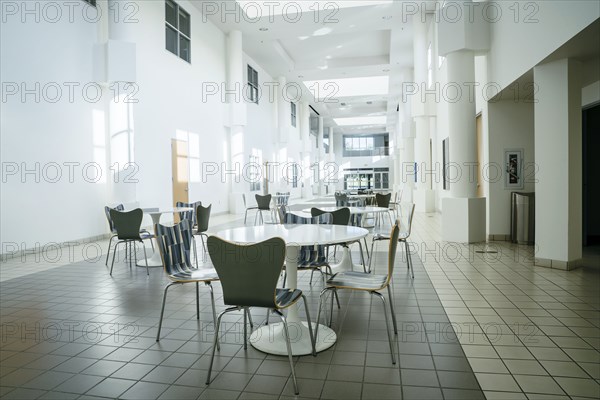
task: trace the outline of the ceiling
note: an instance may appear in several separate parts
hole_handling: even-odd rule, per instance
[[[334,132],[345,133],[375,133],[387,131],[396,123],[397,116],[396,109],[400,96],[402,70],[413,66],[413,45],[411,19],[403,15],[402,1],[395,0],[386,4],[373,4],[348,8],[333,9],[332,5],[345,2],[320,2],[331,6],[317,12],[308,10],[298,14],[291,11],[285,16],[256,13],[257,7],[241,9],[240,5],[233,0],[217,3],[205,0],[191,0],[202,11],[205,3],[226,4],[228,10],[236,10],[236,14],[223,15],[219,10],[207,17],[226,33],[236,29],[243,33],[243,49],[275,79],[281,76],[286,77],[287,81],[301,84],[310,104],[324,119],[324,125],[334,127]],[[306,81],[389,75],[389,86],[387,94],[352,96],[341,98],[333,97],[325,101],[314,98],[313,93],[302,84]],[[351,126],[338,127],[333,118],[370,116],[387,115],[387,123],[383,125]],[[303,4],[315,4],[314,0]],[[285,2],[272,2],[280,5]],[[362,5],[368,2],[358,1]]]

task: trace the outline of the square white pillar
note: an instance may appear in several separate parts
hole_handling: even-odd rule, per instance
[[[481,242],[486,240],[486,198],[442,198],[442,238],[444,241],[465,243],[472,243]]]
[[[534,67],[534,79],[536,89],[534,110],[535,127],[534,131],[535,157],[537,168],[535,189],[536,197],[536,264],[564,267],[568,269],[578,263],[582,256],[582,127],[580,63],[569,59],[562,59]]]
[[[435,212],[435,191],[431,189],[416,188],[414,192],[413,196],[413,201],[415,204],[415,212],[424,212],[426,213]]]

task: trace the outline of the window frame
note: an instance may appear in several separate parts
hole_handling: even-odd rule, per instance
[[[258,87],[258,74],[257,70],[253,68],[250,64],[247,64],[247,82],[249,90],[249,95],[248,100],[252,103],[259,104]]]
[[[291,114],[291,124],[293,127],[297,127],[297,107],[295,103],[294,102],[290,102]]]
[[[192,28],[191,15],[177,3],[173,0],[165,0],[165,47],[167,51],[181,59],[191,64],[191,49],[192,45],[191,34]],[[167,37],[166,30],[169,29],[174,30],[177,38],[176,45],[176,53],[169,49],[167,41]],[[173,26],[167,19],[167,7],[173,6],[175,10],[177,26]],[[181,28],[181,22],[180,18],[182,14],[187,17],[189,25],[189,35],[183,32]],[[181,44],[182,38],[188,40],[188,57],[186,58],[182,57]]]

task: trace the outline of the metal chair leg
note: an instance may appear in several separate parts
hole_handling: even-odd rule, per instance
[[[252,330],[254,326],[250,310],[250,308],[247,309],[248,320],[251,330]]]
[[[302,296],[305,308],[307,322],[309,330],[310,337],[313,350],[313,356],[316,356],[316,339],[313,333],[312,326],[312,324],[310,316],[309,309],[306,297],[303,293]]]
[[[319,300],[317,317],[316,322],[315,332],[314,336],[316,341],[318,340],[318,330],[320,323],[320,319],[322,306],[323,300],[323,295],[330,290],[332,289],[330,288],[324,288],[321,292],[319,296]]]
[[[196,282],[196,306],[197,316],[197,320],[199,320],[199,282]]]
[[[248,209],[245,210],[244,224],[245,226],[247,219],[247,217]]]
[[[365,273],[367,272],[366,267],[366,263],[364,257],[363,249],[362,244],[359,239],[359,241],[358,242],[361,256],[361,260],[363,267],[363,269]]]
[[[331,296],[331,301],[330,314],[329,325],[327,326],[331,327],[332,326],[333,312],[333,307],[334,297],[337,295],[336,290],[337,289],[333,288],[333,292]]]
[[[291,370],[294,387],[295,394],[298,395],[299,393],[297,382],[293,360],[292,350],[290,340],[290,336],[289,334],[287,321],[284,315],[278,310],[274,310],[280,317],[283,323],[286,340],[286,343]]]
[[[392,293],[391,286],[389,283],[387,287],[388,291],[388,294],[390,307],[392,318],[394,330],[394,332],[396,335],[398,334],[397,323],[394,309],[393,304],[393,297]]]
[[[164,290],[163,298],[159,323],[156,340],[158,342],[160,339],[160,335],[164,313],[165,306],[166,302],[167,292],[169,288],[173,285],[178,284],[178,282],[174,282],[167,285]]]
[[[396,364],[395,354],[393,346],[392,337],[390,331],[388,316],[387,312],[388,313],[384,296],[379,293],[375,291],[371,292],[371,294],[378,296],[382,301],[382,302],[384,310],[386,325],[386,329],[388,336],[389,344],[392,360],[392,364]]]
[[[113,256],[112,260],[111,269],[109,274],[112,276],[113,267],[114,267],[115,258],[117,251],[118,245],[121,243],[125,243],[122,241],[118,241],[115,245],[115,246],[113,250]]]
[[[148,260],[146,250],[146,248],[142,240],[142,245],[144,252],[145,262],[146,264],[147,276],[149,276],[149,271]]]
[[[268,325],[269,323],[270,309],[267,309],[266,320],[265,325]]]
[[[108,248],[105,263],[105,265],[108,266],[108,262],[110,251],[112,246],[112,242],[115,237],[117,237],[116,235],[112,235],[109,240]]]
[[[217,321],[216,308],[215,304],[213,287],[212,286],[210,282],[205,282],[205,285],[208,286],[210,293],[211,300],[211,304],[213,316],[213,323],[216,327]],[[220,343],[217,339],[217,349],[220,350]]]
[[[371,248],[371,254],[369,258],[369,271],[367,272],[371,273],[372,269],[372,260],[374,256],[374,247],[375,239],[372,239]]]
[[[243,346],[244,350],[247,350],[247,309],[248,308],[244,307],[243,312],[243,336],[244,344]]]
[[[414,271],[412,263],[412,259],[410,253],[410,248],[407,241],[405,240],[404,240],[406,256],[407,260],[407,268],[409,268],[411,272],[411,277],[414,278]]]
[[[368,243],[367,245],[366,235],[363,239],[365,245],[365,249],[367,253],[367,257],[368,259],[370,255],[369,254]]]
[[[200,235],[203,247],[204,253],[207,253],[207,250],[204,239],[205,234],[201,233]]]

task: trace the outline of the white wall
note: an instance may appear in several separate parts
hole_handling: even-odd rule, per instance
[[[493,2],[502,8],[502,15],[499,20],[490,24],[491,49],[489,54],[490,82],[495,82],[503,89],[514,81],[595,20],[600,17],[600,2],[583,0],[559,0],[532,2],[523,1],[517,2]]]
[[[82,168],[85,164],[98,162],[106,179],[107,171],[101,158],[105,145],[102,124],[97,125],[101,132],[94,141],[94,111],[99,122],[103,120],[103,100],[93,103],[94,91],[90,89],[88,100],[82,95],[82,87],[93,81],[92,72],[93,45],[97,39],[97,26],[82,19],[80,11],[71,23],[66,17],[54,24],[42,18],[37,24],[31,14],[22,24],[20,14],[3,16],[7,20],[0,25],[0,47],[2,51],[0,66],[3,96],[8,83],[24,84],[31,90],[38,82],[42,89],[45,85],[59,85],[63,96],[54,103],[55,92],[49,90],[36,101],[35,95],[27,95],[22,102],[21,93],[1,100],[1,156],[3,173],[14,162],[20,168],[34,169],[37,164],[41,173],[21,176],[20,171],[17,175],[3,177],[1,185],[1,243],[16,242],[24,248],[34,248],[37,242],[42,246],[51,242],[59,242],[96,235],[107,231],[103,208],[106,201],[106,183],[88,183],[94,179],[93,169],[86,178],[82,174]],[[62,163],[80,163],[74,169],[72,183],[69,178],[69,168]],[[71,103],[66,82],[77,84]],[[56,170],[49,163],[59,163],[61,175],[54,184]],[[0,253],[6,252],[4,245]],[[20,7],[23,3],[14,3]]]
[[[487,210],[488,228],[488,235],[510,235],[510,199],[512,191],[533,192],[535,187],[534,126],[534,103],[523,101],[516,102],[509,100],[488,103],[489,143],[489,158],[488,173],[483,176],[485,180],[487,175],[488,195]],[[524,189],[505,189],[504,149],[523,149],[524,177]],[[497,170],[501,171],[502,175],[498,177]]]

